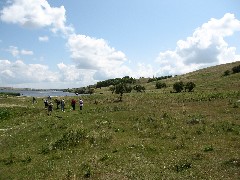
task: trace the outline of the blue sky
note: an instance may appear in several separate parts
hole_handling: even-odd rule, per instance
[[[61,1],[57,0],[1,0],[0,5],[0,86],[38,88],[69,88],[86,86],[104,80],[128,75],[136,78],[171,75],[178,75],[215,65],[238,61],[240,61],[240,0],[195,0],[171,0],[167,1],[153,0],[114,0],[90,0],[86,1],[78,0]]]

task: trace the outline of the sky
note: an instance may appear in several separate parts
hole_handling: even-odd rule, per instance
[[[99,81],[127,76],[136,78],[143,77],[157,77],[169,75],[179,75],[216,65],[240,61],[240,0],[170,0],[166,1],[160,0],[69,0],[0,0],[0,87],[50,89],[77,88],[95,84]]]

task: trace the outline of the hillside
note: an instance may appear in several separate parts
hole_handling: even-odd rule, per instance
[[[122,102],[117,101],[118,95],[110,93],[109,88],[96,89],[95,94],[82,96],[85,103],[81,112],[78,105],[75,111],[72,110],[70,104],[72,97],[63,97],[67,105],[64,113],[54,105],[53,115],[48,116],[44,106],[42,98],[37,98],[37,103],[32,104],[32,98],[24,97],[18,97],[0,96],[0,179],[116,179],[232,179],[239,179],[240,173],[240,73],[223,76],[224,72],[238,66],[240,62],[237,62],[203,69],[180,76],[162,80],[168,87],[164,89],[155,89],[155,82],[148,83],[145,78],[136,81],[147,88],[145,93],[124,93]],[[186,82],[191,81],[197,84],[193,92],[170,93],[173,84],[178,81]]]

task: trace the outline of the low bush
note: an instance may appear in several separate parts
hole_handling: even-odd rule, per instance
[[[77,146],[80,142],[86,138],[86,134],[84,130],[83,129],[80,129],[76,130],[71,130],[67,132],[58,140],[52,144],[52,148],[50,149],[55,149],[64,150],[64,149]]]
[[[168,87],[166,85],[166,83],[160,82],[159,81],[155,83],[157,84],[154,86],[158,89],[164,88]]]
[[[180,82],[177,82],[173,84],[173,88],[177,93],[181,92],[184,88],[184,83],[182,81],[178,81]]]
[[[240,65],[233,67],[232,70],[233,73],[240,73]]]

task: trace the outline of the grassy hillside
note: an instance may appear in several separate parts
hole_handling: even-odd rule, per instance
[[[92,96],[83,96],[84,107],[81,112],[78,105],[75,111],[71,110],[70,103],[71,97],[64,97],[67,104],[65,113],[56,108],[56,103],[52,115],[48,116],[44,106],[42,98],[37,98],[37,104],[32,104],[32,98],[0,96],[0,179],[116,179],[239,179],[240,173],[240,73],[223,76],[224,71],[229,70],[235,66],[240,65],[240,61],[230,64],[222,65],[204,69],[173,78],[161,80],[167,84],[167,89],[155,90],[155,82],[147,83],[147,79],[140,79],[138,83],[144,85],[147,89],[145,93],[137,93],[123,94],[123,102],[116,101],[118,95],[112,94],[106,88],[98,89]],[[170,93],[173,83],[180,80],[184,82],[192,81],[197,85],[193,92]]]

